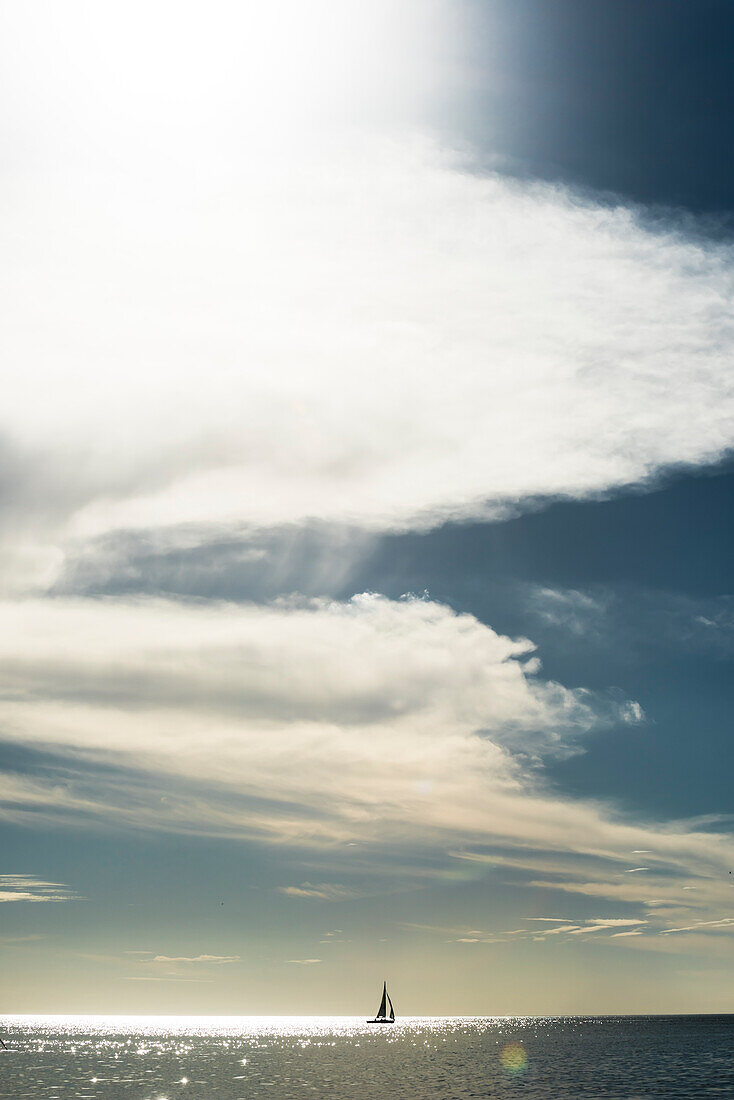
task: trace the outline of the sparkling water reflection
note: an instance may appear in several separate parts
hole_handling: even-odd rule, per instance
[[[620,1017],[405,1018],[389,1028],[369,1027],[361,1017],[207,1018],[180,1017],[0,1017],[0,1032],[10,1049],[0,1052],[0,1096],[22,1100],[116,1100],[123,1097],[138,1100],[294,1100],[309,1096],[349,1100],[366,1100],[384,1092],[408,1100],[458,1100],[486,1098],[641,1100],[645,1098],[734,1097],[734,1016]]]

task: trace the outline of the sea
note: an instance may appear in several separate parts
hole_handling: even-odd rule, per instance
[[[368,1025],[362,1017],[54,1017],[0,1016],[0,1035],[8,1048],[0,1053],[0,1097],[15,1100],[266,1100],[375,1100],[379,1097],[410,1100],[464,1100],[470,1098],[524,1098],[528,1100],[623,1100],[734,1097],[734,1015],[673,1016],[466,1017],[402,1018],[393,1025]]]

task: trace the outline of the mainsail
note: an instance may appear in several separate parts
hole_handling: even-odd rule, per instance
[[[395,1023],[395,1014],[392,1002],[386,988],[386,980],[383,984],[383,991],[378,1011],[375,1018],[367,1021],[368,1023],[383,1024]],[[389,1016],[387,1009],[389,1003]]]

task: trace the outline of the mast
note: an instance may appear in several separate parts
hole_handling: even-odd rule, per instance
[[[383,992],[382,997],[378,1011],[377,1016],[379,1018],[385,1018],[387,1014],[386,1001],[387,997],[386,984],[386,980],[383,984]]]

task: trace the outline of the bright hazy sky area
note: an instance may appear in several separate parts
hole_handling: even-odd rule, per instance
[[[734,708],[734,310],[734,162],[728,152],[734,89],[734,8],[722,0],[281,0],[277,3],[9,0],[0,7],[0,275],[4,297],[0,436],[0,1012],[234,1014],[373,1013],[385,977],[399,1014],[734,1011],[734,844],[731,731]]]

